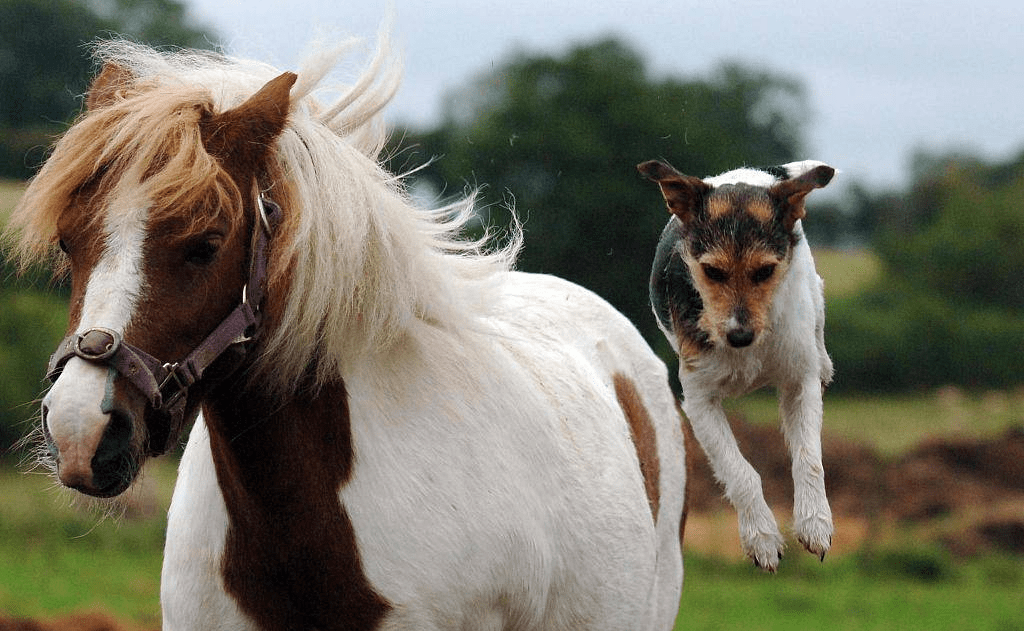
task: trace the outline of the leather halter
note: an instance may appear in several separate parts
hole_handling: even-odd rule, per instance
[[[118,332],[100,327],[66,336],[50,358],[46,377],[54,383],[71,357],[112,368],[136,387],[148,400],[153,409],[169,417],[167,436],[157,445],[153,444],[154,433],[151,428],[147,455],[158,456],[172,448],[184,426],[188,389],[202,378],[205,370],[229,350],[237,353],[239,360],[246,354],[248,345],[257,335],[262,317],[260,307],[265,287],[267,264],[267,246],[270,237],[282,218],[280,206],[260,194],[257,199],[260,220],[252,253],[248,280],[243,289],[241,302],[207,337],[182,360],[171,363],[162,361],[126,342]]]

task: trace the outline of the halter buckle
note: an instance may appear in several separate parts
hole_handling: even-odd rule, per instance
[[[159,385],[158,390],[161,396],[161,408],[166,409],[170,407],[187,393],[188,389],[191,384],[186,383],[182,378],[178,371],[179,363],[165,363],[162,368],[167,371],[167,375]],[[168,397],[165,393],[165,389],[169,384],[176,389]]]

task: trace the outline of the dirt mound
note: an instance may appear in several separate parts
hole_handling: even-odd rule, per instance
[[[951,514],[970,506],[982,506],[996,503],[1010,496],[1024,495],[1024,428],[1009,429],[1001,436],[987,440],[927,441],[892,464],[887,472],[886,488],[891,498],[891,509],[896,517],[903,520],[922,520]]]
[[[823,439],[823,460],[829,497],[834,514],[908,524],[919,524],[940,517],[964,516],[965,526],[955,535],[946,535],[945,543],[956,552],[967,553],[990,548],[1024,555],[1024,469],[1024,427],[1015,427],[992,439],[937,439],[924,442],[914,449],[896,458],[886,458],[868,446],[825,435]],[[793,490],[790,459],[781,433],[777,428],[753,425],[734,415],[730,421],[742,452],[761,476],[766,500],[774,509],[791,510]],[[693,459],[688,489],[691,510],[696,513],[730,510],[699,446],[691,440],[688,454]]]
[[[76,613],[48,620],[36,620],[17,618],[6,618],[0,617],[0,631],[135,631],[135,627],[125,626],[113,618],[103,613]]]

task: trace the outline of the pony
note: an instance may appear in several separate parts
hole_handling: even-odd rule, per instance
[[[627,319],[590,291],[557,278],[514,271],[522,231],[513,225],[511,239],[466,239],[465,227],[476,218],[472,196],[438,209],[423,209],[380,161],[387,134],[379,113],[397,89],[399,68],[383,34],[364,72],[348,87],[327,86],[327,77],[353,46],[319,50],[294,74],[257,62],[195,51],[162,52],[119,40],[96,45],[102,68],[87,91],[84,112],[57,142],[14,212],[9,229],[22,262],[50,261],[72,281],[67,336],[51,357],[40,419],[43,449],[61,483],[91,496],[115,497],[129,486],[144,462],[174,447],[192,423],[169,510],[161,583],[163,629],[669,629],[677,614],[682,580],[685,456],[680,416],[664,366]]]

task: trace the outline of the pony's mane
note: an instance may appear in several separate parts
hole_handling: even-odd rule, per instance
[[[518,224],[504,247],[491,248],[489,238],[467,242],[459,236],[476,215],[472,197],[434,211],[413,205],[400,177],[387,173],[378,162],[387,137],[380,112],[396,91],[401,70],[390,54],[387,35],[381,35],[375,55],[353,85],[342,89],[325,85],[327,76],[356,44],[354,40],[310,54],[301,66],[291,92],[292,110],[273,154],[268,194],[284,208],[285,224],[273,240],[268,295],[273,325],[255,374],[273,375],[281,392],[292,390],[314,373],[317,384],[341,377],[353,363],[390,347],[423,326],[437,326],[454,331],[478,329],[491,304],[498,277],[510,269],[522,241]],[[241,209],[240,192],[201,144],[197,114],[204,106],[217,113],[241,104],[281,71],[262,63],[195,51],[165,53],[122,40],[97,44],[97,59],[129,69],[134,79],[115,104],[86,113],[56,145],[53,154],[32,183],[11,220],[20,237],[15,249],[24,261],[43,258],[55,242],[57,221],[77,193],[93,182],[111,180],[145,188],[145,194],[168,213],[200,208],[199,215]],[[329,89],[340,96],[326,104],[313,95]]]

